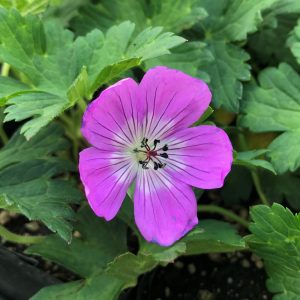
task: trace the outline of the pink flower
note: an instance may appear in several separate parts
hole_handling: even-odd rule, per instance
[[[232,146],[226,133],[217,127],[204,125],[189,128],[206,110],[211,100],[211,94],[207,85],[202,81],[175,70],[164,67],[156,67],[147,72],[139,85],[133,80],[129,78],[120,81],[103,91],[98,98],[89,105],[83,117],[82,134],[92,146],[80,152],[79,170],[89,204],[97,216],[110,220],[115,217],[130,186],[135,179],[134,206],[135,221],[140,231],[146,240],[165,246],[170,245],[183,236],[198,223],[197,212],[197,202],[191,186],[206,189],[220,188],[223,184],[224,179],[230,170],[232,162]]]

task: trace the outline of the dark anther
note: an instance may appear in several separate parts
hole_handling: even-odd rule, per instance
[[[163,168],[167,165],[164,163],[160,163],[158,164],[159,168]]]
[[[168,158],[168,154],[166,153],[163,153],[159,154],[159,155],[164,158]]]
[[[152,150],[155,150],[158,143],[160,143],[160,140],[156,139],[154,141],[154,149]]]
[[[154,162],[154,170],[157,170],[159,168],[159,164],[156,162]]]
[[[162,149],[163,151],[167,151],[168,150],[168,146],[166,145],[164,145]]]

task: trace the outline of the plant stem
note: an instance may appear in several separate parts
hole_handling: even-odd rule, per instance
[[[4,226],[0,225],[0,236],[7,241],[20,244],[33,244],[41,242],[44,238],[44,236],[26,236],[20,235],[13,233],[5,228]]]
[[[202,212],[215,213],[220,214],[239,223],[240,224],[245,227],[248,228],[249,225],[247,221],[237,215],[229,210],[223,208],[215,205],[199,205],[198,207],[198,211]]]
[[[252,179],[256,190],[262,203],[268,206],[270,206],[270,204],[268,200],[263,191],[262,187],[260,183],[260,179],[257,170],[252,170],[251,173]],[[239,134],[238,137],[239,144],[241,148],[243,151],[247,151],[248,149],[247,141],[246,140],[244,135],[243,134]]]
[[[270,206],[270,204],[262,189],[260,182],[260,179],[258,173],[255,171],[251,171],[251,174],[253,181],[255,187],[260,199],[262,203],[268,206]]]

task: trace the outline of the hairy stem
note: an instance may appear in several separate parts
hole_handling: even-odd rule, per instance
[[[4,226],[0,225],[0,236],[7,241],[20,244],[32,244],[41,242],[44,238],[43,236],[25,236],[13,233],[5,228]]]
[[[220,214],[234,221],[235,221],[245,227],[248,228],[249,224],[247,221],[240,217],[236,214],[231,211],[215,205],[199,205],[198,207],[198,211],[202,212],[215,213]]]

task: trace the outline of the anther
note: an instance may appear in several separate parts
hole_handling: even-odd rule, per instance
[[[163,153],[159,154],[159,155],[164,158],[168,158],[168,154],[166,153]]]
[[[164,145],[162,149],[163,151],[167,151],[168,150],[168,146],[166,145]]]
[[[155,139],[154,142],[154,146],[155,148],[157,144],[161,142],[160,141],[159,139]]]

